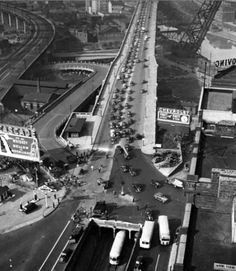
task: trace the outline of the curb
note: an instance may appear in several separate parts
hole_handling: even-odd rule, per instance
[[[16,230],[29,225],[34,223],[37,222],[43,218],[43,216],[40,216],[36,218],[26,222],[20,224],[9,228],[5,230],[2,230],[0,234],[3,234]]]
[[[61,198],[60,202],[55,205],[55,208],[52,208],[52,206],[46,214],[46,211],[47,209],[44,210],[42,215],[39,216],[33,219],[17,225],[4,229],[0,231],[0,235],[3,234],[13,231],[17,230],[24,227],[32,224],[39,221],[48,216],[56,210],[62,201],[63,198],[65,197],[66,193],[64,193]]]

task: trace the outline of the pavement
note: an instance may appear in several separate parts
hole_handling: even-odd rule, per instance
[[[25,187],[17,185],[10,183],[5,180],[5,184],[9,187],[11,191],[14,191],[15,196],[3,202],[0,206],[0,234],[6,233],[23,227],[29,225],[42,219],[52,213],[58,206],[62,200],[66,193],[66,189],[64,188],[59,191],[55,192],[47,192],[47,200],[45,194],[41,191],[36,189],[35,191],[30,188],[25,186]],[[34,202],[37,204],[38,208],[34,211],[26,215],[24,212],[19,211],[21,203],[23,205],[30,201],[34,200],[36,194],[38,199]]]
[[[80,223],[86,225],[88,222],[89,215],[97,201],[105,200],[108,203],[115,203],[119,206],[124,205],[135,205],[132,195],[126,195],[121,196],[119,191],[113,191],[109,190],[109,192],[103,189],[103,185],[97,185],[97,179],[100,178],[104,180],[109,180],[113,162],[113,157],[114,153],[107,153],[103,151],[96,150],[94,154],[87,163],[74,168],[70,170],[69,174],[80,177],[79,178],[81,185],[70,185],[69,188],[70,192],[67,192],[67,188],[65,187],[55,192],[47,192],[47,197],[41,190],[19,186],[5,181],[4,185],[8,185],[10,189],[14,191],[15,197],[9,199],[0,205],[0,234],[2,234],[18,229],[36,222],[51,214],[59,205],[64,199],[71,199],[79,197],[81,198],[78,209],[83,209],[87,215]],[[23,205],[34,199],[36,193],[38,199],[36,203],[38,207],[36,210],[28,214],[20,211],[19,212],[20,204]],[[86,173],[82,175],[80,173],[81,168],[86,169]]]

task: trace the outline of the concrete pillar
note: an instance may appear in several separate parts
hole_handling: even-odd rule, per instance
[[[26,33],[26,23],[27,22],[23,21],[23,32]]]
[[[131,230],[129,230],[129,239],[131,239]]]
[[[4,14],[2,10],[1,12],[1,24],[5,25],[4,24]]]
[[[12,25],[11,14],[9,12],[8,17],[9,26],[12,27]]]
[[[16,30],[19,30],[19,21],[17,16],[15,17],[16,23]]]

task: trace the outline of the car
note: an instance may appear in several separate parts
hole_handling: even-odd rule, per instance
[[[180,188],[184,189],[184,182],[181,180],[176,178],[172,179],[167,178],[167,183],[172,185],[176,188]]]
[[[131,150],[131,146],[129,144],[125,144],[125,146],[124,146],[127,151],[129,152]]]
[[[130,166],[129,171],[130,175],[133,177],[137,175],[136,171],[131,167]]]
[[[152,179],[151,182],[151,186],[152,184],[155,188],[159,188],[161,185],[159,182]]]
[[[73,250],[70,248],[66,248],[61,254],[59,260],[60,263],[66,263],[69,259],[72,254]]]
[[[121,155],[122,153],[123,155],[124,151],[123,148],[119,145],[118,144],[117,149]]]
[[[124,151],[124,159],[126,160],[130,160],[132,158],[130,154],[126,154]]]
[[[123,165],[120,167],[123,172],[125,173],[129,172],[129,168],[128,165]]]
[[[143,269],[143,256],[139,255],[141,256],[139,256],[136,258],[134,267],[134,271],[142,271]]]
[[[72,243],[73,244],[78,242],[83,232],[83,228],[81,227],[77,227],[79,228],[75,228],[71,234],[69,238],[69,243]]]
[[[143,188],[144,187],[140,184],[132,184],[132,186],[134,189],[136,193],[138,193],[142,192]]]
[[[162,192],[158,192],[154,194],[154,198],[159,201],[163,203],[166,203],[168,201],[168,197],[161,193]]]
[[[153,211],[151,209],[147,208],[145,211],[146,220],[153,221],[154,219],[153,215]]]
[[[98,178],[97,180],[97,184],[100,185],[104,184],[108,181],[101,178]]]
[[[107,206],[105,201],[100,201],[96,202],[96,204],[93,210],[93,217],[100,217],[106,214],[107,212]]]
[[[26,214],[28,214],[32,212],[38,208],[38,205],[33,202],[31,202],[27,203],[27,204],[23,206],[23,212]]]

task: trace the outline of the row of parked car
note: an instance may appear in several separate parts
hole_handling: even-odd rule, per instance
[[[132,79],[132,75],[134,71],[135,64],[142,61],[138,58],[139,50],[143,36],[143,29],[145,21],[144,15],[141,15],[139,20],[137,22],[137,26],[134,33],[133,39],[131,43],[130,50],[128,53],[127,58],[125,62],[117,79],[121,81],[122,89],[115,89],[112,99],[112,107],[110,119],[111,143],[114,144],[118,142],[120,138],[125,137],[128,143],[132,143],[134,139],[134,130],[130,127],[134,122],[133,115],[135,114],[129,109],[133,106],[129,103],[135,99],[132,96],[134,90],[130,89],[136,84]]]

